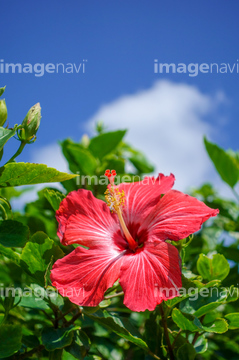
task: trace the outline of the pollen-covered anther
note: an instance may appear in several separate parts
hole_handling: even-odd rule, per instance
[[[110,190],[108,188],[105,192],[105,196],[107,204],[112,212],[116,212],[116,213],[124,206],[125,200],[125,196],[124,191],[122,191],[120,192],[118,188]]]
[[[125,194],[123,190],[119,192],[119,188],[116,187],[114,183],[114,179],[116,175],[116,171],[114,170],[106,170],[105,175],[109,178],[110,184],[108,189],[106,190],[105,195],[106,201],[111,211],[116,213],[118,217],[121,228],[129,245],[129,246],[134,252],[138,245],[132,237],[125,223],[122,212],[122,207],[124,206],[125,198]]]

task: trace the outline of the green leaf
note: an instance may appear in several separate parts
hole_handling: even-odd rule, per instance
[[[86,149],[82,148],[82,146],[78,144],[69,144],[68,146],[67,144],[67,149],[78,165],[78,171],[86,175],[94,175],[96,170],[97,164],[95,157]]]
[[[144,335],[147,343],[152,352],[157,353],[157,350],[159,342],[159,337],[161,330],[159,325],[157,322],[157,316],[156,312],[151,312],[150,315],[149,319],[146,320],[145,327],[145,333]]]
[[[0,168],[0,188],[24,185],[29,185],[50,182],[59,182],[71,179],[78,175],[69,174],[60,172],[53,168],[49,168],[43,164],[21,163],[9,163]]]
[[[5,318],[5,314],[0,314],[0,325],[1,325]]]
[[[210,324],[202,325],[199,319],[197,318],[194,319],[194,324],[200,329],[204,331],[214,333],[218,333],[220,334],[225,332],[228,330],[228,326],[227,322],[223,319],[216,319],[212,322]]]
[[[69,165],[69,168],[71,172],[76,173],[79,169],[78,170],[78,165],[70,151],[68,149],[68,145],[72,144],[76,144],[70,139],[66,139],[62,142],[60,142],[61,147],[62,151],[63,154],[67,161]]]
[[[197,262],[197,269],[200,275],[205,279],[210,281],[213,280],[222,280],[226,278],[229,273],[230,269],[230,266],[228,262],[223,255],[219,254],[214,254],[212,258],[213,259],[208,258],[206,255],[202,254],[201,253]]]
[[[239,297],[239,288],[234,287],[234,285],[232,285],[228,290],[228,292],[227,303],[237,301]]]
[[[221,281],[219,280],[213,280],[207,283],[206,284],[201,282],[201,281],[195,279],[194,281],[193,279],[193,282],[197,287],[199,290],[203,288],[218,287],[221,283]]]
[[[129,159],[130,161],[140,173],[150,173],[154,171],[154,166],[151,165],[147,159],[142,153],[138,152],[137,153],[130,157]]]
[[[62,360],[63,349],[57,349],[49,352],[49,356],[48,360]]]
[[[193,332],[198,331],[198,326],[194,325],[193,321],[195,317],[189,314],[182,314],[180,310],[176,308],[174,308],[172,314],[172,318],[173,320],[179,328],[183,330],[187,330]]]
[[[6,86],[2,87],[0,89],[0,95],[1,97],[4,92],[6,87]]]
[[[0,244],[0,254],[1,254],[6,257],[12,261],[16,264],[20,266],[20,255],[11,249],[10,248],[6,248],[6,247]]]
[[[22,252],[21,257],[21,263],[25,271],[26,271],[35,278],[39,280],[40,284],[44,285],[44,276],[49,264],[53,258],[54,262],[55,261],[65,255],[59,246],[55,245],[54,241],[48,238],[47,235],[41,232],[37,232],[26,245]]]
[[[112,155],[110,155],[106,157],[105,158],[101,168],[102,170],[102,174],[104,174],[106,168],[107,169],[114,169],[118,175],[120,174],[124,174],[125,172],[125,159],[121,159],[116,157],[117,156],[110,154]]]
[[[110,315],[106,310],[99,310],[93,314],[90,314],[84,311],[85,314],[91,319],[97,322],[101,325],[105,327],[119,335],[121,337],[133,343],[143,349],[147,351],[148,347],[144,340],[141,337],[137,330],[131,323],[128,318],[119,317],[114,315]]]
[[[1,151],[8,140],[15,135],[17,127],[19,126],[17,125],[15,125],[13,129],[7,129],[3,127],[0,127],[0,151]]]
[[[30,348],[34,348],[40,345],[40,343],[38,339],[35,335],[24,335],[22,338],[22,343],[26,346]]]
[[[239,249],[237,248],[237,244],[233,244],[230,246],[222,246],[221,244],[217,246],[217,251],[223,253],[225,257],[229,260],[231,260],[238,263],[239,261]]]
[[[72,344],[68,347],[65,348],[65,350],[75,357],[77,359],[83,360],[87,354],[90,348],[90,340],[86,334],[86,333],[81,330],[77,330],[74,334],[74,338]]]
[[[60,208],[59,207],[61,202],[65,197],[65,195],[56,190],[49,189],[45,189],[44,191],[44,195],[51,205],[55,212],[56,211]]]
[[[183,300],[180,304],[180,310],[185,313],[190,314],[192,314],[197,317],[200,317],[205,314],[215,309],[220,305],[226,301],[228,294],[228,292],[224,290],[226,289],[217,288],[213,288],[207,289],[208,288],[204,288],[200,290],[200,292],[192,295],[187,299]]]
[[[179,291],[182,295],[180,297],[176,297],[172,299],[166,301],[167,306],[169,307],[173,307],[187,298],[191,296],[192,292],[196,294],[198,291],[199,283],[203,287],[207,287],[214,286],[216,282],[214,284],[213,282],[206,284],[202,284],[202,283],[198,281],[197,285],[195,280],[191,280],[197,276],[193,274],[189,271],[183,268],[182,281],[182,286],[181,290],[183,290],[183,292]],[[188,277],[184,276],[187,275]],[[195,296],[197,295],[192,295]]]
[[[229,322],[229,329],[235,329],[239,328],[239,313],[230,313],[225,316],[226,320]]]
[[[23,292],[19,306],[20,306],[32,309],[37,309],[44,310],[49,309],[48,303],[44,300],[45,296],[46,298],[45,289],[39,286],[40,285],[34,286],[31,285],[28,289],[25,288]]]
[[[54,350],[63,348],[70,345],[71,344],[73,339],[73,335],[72,328],[62,328],[58,329],[50,328],[44,328],[42,332],[42,342],[45,347],[48,351],[52,351]]]
[[[10,220],[6,220],[4,221],[0,221],[0,244],[6,247],[24,247],[29,238],[29,228],[21,223],[21,222]]]
[[[183,336],[183,333],[179,333],[178,331],[170,331],[169,333],[169,337],[171,344],[173,344],[174,353],[176,354],[179,348],[186,343],[187,343],[187,341],[186,337]],[[163,346],[163,341],[164,337],[163,337],[162,336],[161,341],[162,346],[166,351],[167,354],[167,351],[164,345]],[[162,335],[164,336],[164,330],[162,328]],[[164,358],[165,355],[161,356]]]
[[[231,155],[217,145],[210,142],[205,138],[204,137],[204,141],[207,152],[213,162],[216,169],[223,181],[225,181],[229,186],[233,188],[236,184],[238,182],[239,176],[239,164],[235,157]]]
[[[195,356],[196,356],[196,352],[193,346],[193,345],[186,343],[180,347],[177,352],[177,360],[194,360]]]
[[[18,351],[21,347],[21,341],[22,335],[21,330],[21,326],[15,325],[1,325],[0,328],[0,340],[1,338],[0,345],[0,358],[3,358],[8,357],[12,355]]]
[[[109,132],[101,134],[91,139],[89,147],[89,149],[95,157],[101,159],[106,155],[112,152],[117,146],[126,134],[126,130],[118,130],[120,131]]]

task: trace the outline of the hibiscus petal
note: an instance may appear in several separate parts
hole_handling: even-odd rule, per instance
[[[156,180],[154,177],[145,177],[143,181],[131,183],[123,183],[116,187],[121,191],[124,190],[125,194],[125,205],[123,211],[124,218],[126,222],[127,226],[141,222],[143,217],[149,212],[151,208],[155,206],[158,202],[162,194],[164,194],[171,189],[174,183],[175,179],[174,175],[172,174],[169,176],[165,176],[160,173]]]
[[[124,299],[124,304],[133,311],[145,311],[146,309],[153,311],[158,303],[159,304],[164,300],[170,299],[179,295],[178,289],[182,286],[181,279],[180,258],[177,249],[172,245],[165,242],[159,242],[155,243],[146,243],[144,247],[133,253],[126,254],[120,270],[120,283],[125,294]]]
[[[124,252],[119,252],[112,250],[107,251],[98,249],[91,249],[89,250],[79,247],[63,258],[58,260],[54,265],[51,272],[51,277],[52,285],[56,287],[62,296],[66,296],[74,303],[83,306],[96,306],[103,300],[105,291],[114,284],[119,277],[119,272]]]
[[[81,190],[71,192],[61,203],[59,209],[56,213],[56,217],[59,223],[58,231],[58,235],[62,243],[65,245],[76,243],[89,247],[98,246],[105,246],[113,243],[113,235],[120,229],[119,226],[117,216],[111,213],[105,202],[94,197],[91,191],[80,189]]]
[[[211,217],[215,216],[219,213],[219,209],[211,209],[202,202],[195,198],[175,190],[171,190],[164,195],[156,206],[152,210],[141,226],[149,229],[149,234],[148,236],[149,240],[154,241],[157,239],[164,240],[168,239],[176,241],[184,238],[197,231],[201,228],[202,223]]]

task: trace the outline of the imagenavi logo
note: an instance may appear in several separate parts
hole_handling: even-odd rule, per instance
[[[200,73],[205,74],[239,74],[239,66],[238,59],[234,64],[224,63],[191,63],[187,64],[183,63],[160,63],[158,59],[154,59],[154,74],[174,74],[178,73],[179,74],[184,73],[191,77],[197,77]]]
[[[47,73],[51,74],[55,73],[56,74],[70,74],[74,73],[78,74],[82,73],[84,75],[86,66],[87,60],[83,60],[79,63],[65,63],[67,64],[61,63],[34,63],[36,64],[28,63],[12,63],[6,62],[2,59],[0,59],[0,75],[9,73],[14,74],[33,74],[37,77],[42,77]]]

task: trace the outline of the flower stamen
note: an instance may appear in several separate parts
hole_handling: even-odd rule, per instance
[[[110,182],[110,186],[105,192],[105,196],[107,204],[113,214],[114,211],[117,215],[123,232],[129,245],[130,249],[134,251],[137,247],[138,246],[136,242],[131,235],[125,223],[122,212],[122,208],[124,207],[125,203],[125,194],[123,189],[120,193],[119,188],[116,187],[114,183],[114,179],[116,175],[116,171],[115,170],[109,171],[111,170],[106,170],[105,174],[108,178]]]

